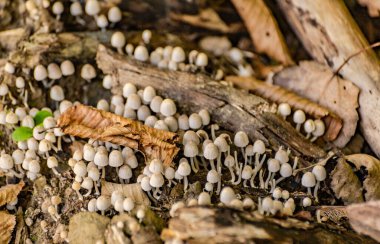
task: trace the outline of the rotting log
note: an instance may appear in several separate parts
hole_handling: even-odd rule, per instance
[[[320,225],[301,221],[293,218],[283,219],[276,219],[253,213],[246,212],[228,208],[203,207],[197,206],[198,207],[182,208],[176,211],[176,216],[170,219],[167,228],[162,231],[161,238],[165,241],[169,241],[175,239],[179,239],[188,243],[287,243],[377,243],[373,239],[348,231],[343,228],[330,229],[327,225],[321,224]]]
[[[112,74],[118,84],[113,87],[113,93],[121,94],[123,85],[129,82],[142,87],[151,86],[155,88],[159,94],[173,99],[180,102],[178,104],[184,111],[191,112],[197,112],[201,109],[207,109],[210,113],[214,121],[224,128],[233,131],[237,131],[242,130],[248,133],[251,139],[261,139],[275,148],[277,148],[282,145],[292,150],[295,155],[311,160],[320,158],[325,156],[325,152],[320,148],[307,140],[288,123],[284,121],[278,116],[270,111],[270,106],[268,102],[259,97],[212,80],[207,76],[200,74],[193,74],[185,72],[162,70],[147,64],[133,60],[127,56],[121,55],[102,45],[99,45],[96,59],[98,67],[106,74]]]
[[[380,66],[379,61],[374,51],[368,48],[369,45],[363,34],[353,19],[342,0],[321,0],[317,1],[311,0],[277,0],[278,3],[288,21],[307,50],[316,61],[326,64],[336,71],[341,67],[338,73],[346,79],[351,81],[361,89],[359,100],[359,109],[361,129],[366,140],[377,155],[380,156],[380,128],[379,124],[380,116],[380,74]],[[360,52],[360,55],[352,56]],[[343,63],[350,58],[346,64]]]

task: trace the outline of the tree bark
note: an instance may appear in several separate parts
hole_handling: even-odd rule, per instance
[[[207,109],[210,113],[214,121],[227,130],[236,131],[242,130],[246,132],[252,140],[257,139],[261,139],[276,148],[282,145],[293,150],[293,155],[305,157],[311,159],[316,159],[324,156],[325,152],[320,148],[307,140],[301,135],[289,124],[270,111],[270,107],[267,101],[259,97],[212,80],[208,77],[204,75],[175,71],[161,70],[155,67],[139,62],[137,62],[126,56],[118,54],[100,44],[98,50],[96,59],[99,68],[106,74],[112,74],[118,83],[113,89],[114,93],[121,94],[123,85],[130,82],[139,86],[151,86],[155,88],[159,94],[172,98],[179,102],[179,106],[185,111],[190,112],[197,112],[201,109]],[[307,165],[308,163],[302,162]]]
[[[278,3],[290,24],[307,50],[313,58],[319,62],[329,65],[333,70],[337,70],[347,59],[351,59],[338,71],[344,78],[351,81],[361,89],[359,100],[360,107],[359,112],[361,118],[360,123],[364,136],[375,153],[380,157],[380,123],[380,109],[380,68],[379,61],[374,51],[369,49],[351,58],[352,55],[370,46],[367,41],[345,6],[343,1],[339,0],[321,0],[317,1],[311,0],[277,0]]]

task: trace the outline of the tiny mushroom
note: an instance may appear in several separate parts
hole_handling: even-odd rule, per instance
[[[81,71],[81,77],[88,82],[89,82],[96,77],[96,71],[94,67],[90,64],[86,64],[82,66]]]
[[[303,174],[301,182],[302,184],[302,186],[307,187],[309,196],[310,195],[312,195],[311,190],[311,188],[315,186],[316,184],[316,179],[315,175],[311,172],[307,172]]]
[[[300,131],[301,125],[305,122],[306,118],[306,116],[304,112],[305,111],[300,110],[296,110],[298,111],[295,111],[293,115],[293,120],[295,124],[296,122],[296,130],[299,131]]]

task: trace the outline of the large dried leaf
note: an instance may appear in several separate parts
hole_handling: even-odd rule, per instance
[[[9,214],[5,211],[0,211],[0,243],[5,244],[6,244],[10,242],[12,233],[16,224],[16,217],[13,215]]]
[[[273,85],[256,79],[252,77],[247,77],[229,76],[225,79],[232,82],[235,86],[248,90],[273,102],[278,103],[287,103],[294,109],[300,109],[304,111],[311,116],[315,118],[323,119],[327,128],[324,137],[327,141],[333,141],[338,135],[342,127],[342,120],[335,114],[326,108],[306,98],[300,96],[293,92],[283,88],[279,86]]]
[[[359,203],[364,201],[362,193],[363,189],[361,184],[358,178],[354,173],[352,169],[348,163],[342,158],[338,158],[336,166],[330,174],[331,181],[330,186],[334,193],[336,198],[340,199],[346,204]]]
[[[343,127],[335,141],[334,144],[339,147],[344,147],[349,141],[354,134],[356,130],[358,119],[359,119],[357,110],[358,106],[358,98],[360,90],[354,84],[347,80],[334,76],[333,72],[326,66],[310,61],[304,61],[298,66],[290,67],[285,69],[274,76],[274,83],[305,97],[327,108],[339,116],[343,121]]]
[[[80,104],[68,109],[65,113],[61,115],[58,121],[58,126],[61,127],[64,133],[69,135],[109,142],[120,145],[126,146],[143,152],[149,161],[155,158],[161,159],[166,165],[170,165],[179,150],[175,144],[178,140],[177,134],[171,132],[155,129],[142,124],[142,123],[108,112]]]
[[[356,171],[363,171],[364,169],[366,175],[364,181],[362,182],[365,194],[364,195],[366,201],[376,200],[380,200],[380,161],[372,156],[364,154],[352,154],[354,155],[349,155],[345,157],[347,161],[351,162],[355,165]]]
[[[358,0],[359,4],[363,6],[363,7],[367,7],[369,16],[372,17],[379,17],[380,15],[380,0]]]
[[[77,214],[70,218],[68,238],[71,244],[94,243],[104,240],[104,233],[110,221],[108,217],[100,215],[96,213],[90,212],[81,212]]]
[[[246,26],[255,47],[258,52],[267,54],[271,58],[280,62],[285,65],[293,64],[293,61],[290,55],[286,44],[275,19],[263,0],[232,0],[232,2],[236,8],[243,20]]]
[[[113,191],[119,191],[123,193],[124,197],[128,197],[132,199],[135,204],[145,206],[150,206],[150,201],[146,195],[141,188],[141,187],[138,183],[130,184],[119,184],[103,181],[102,182],[101,195],[110,196],[111,196]]]
[[[347,212],[350,224],[355,231],[361,234],[368,235],[373,238],[380,243],[380,201],[372,201],[366,203],[358,204],[354,204],[347,207]]]
[[[17,184],[9,184],[0,188],[0,206],[2,206],[10,202],[15,201],[18,195],[22,189],[25,184],[23,181],[21,181]]]

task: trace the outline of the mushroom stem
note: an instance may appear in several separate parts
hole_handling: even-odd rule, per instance
[[[18,173],[12,169],[10,169],[9,172],[14,176],[18,178],[23,178],[24,175],[22,173]]]
[[[228,168],[230,172],[231,178],[230,182],[234,182],[235,180],[235,175],[233,171],[233,168],[232,167],[228,167]]]
[[[216,170],[214,162],[214,160],[209,160],[210,162],[211,168],[212,170]]]
[[[240,164],[240,168],[239,166],[238,174],[239,176],[237,181],[232,184],[237,185],[241,183],[242,175],[243,164],[241,162]]]
[[[83,197],[79,191],[80,190],[76,190],[76,192],[80,201],[83,201]]]
[[[94,182],[95,191],[95,195],[100,195],[99,188],[98,190],[97,182]]]
[[[261,169],[263,164],[264,164],[266,156],[265,154],[264,156],[258,165],[255,165],[251,179],[251,187],[255,187],[254,184],[254,180],[257,174]]]
[[[297,167],[298,161],[298,157],[295,157],[293,165],[293,172]]]
[[[272,175],[272,172],[269,172],[268,176],[265,182],[264,188],[267,189],[268,187],[269,182]]]
[[[84,20],[78,16],[76,16],[76,19],[75,17],[77,23],[78,23],[83,26],[86,24]]]
[[[33,95],[35,92],[36,92],[31,82],[29,80],[28,83],[30,89]]]
[[[23,170],[21,165],[19,164],[17,164],[16,167],[19,172],[24,175],[25,174],[24,170]]]
[[[85,195],[82,196],[86,197],[89,196],[91,194],[92,190],[93,189],[89,189]]]
[[[187,176],[184,176],[184,190],[186,193],[188,186],[188,181]]]
[[[54,174],[56,175],[60,175],[60,174],[54,166],[53,168],[51,168]]]
[[[314,197],[317,202],[318,202],[318,194],[317,193],[320,185],[320,181],[317,181],[317,182],[314,188]]]
[[[259,175],[260,184],[260,188],[263,189],[265,188],[264,178],[263,175],[264,175],[263,170],[260,170]]]
[[[245,179],[243,182],[243,186],[246,187],[248,187],[247,183],[248,181],[248,179]]]
[[[272,179],[270,183],[271,187],[270,193],[274,193],[273,192],[276,186],[276,182],[275,179]]]
[[[200,170],[198,169],[197,168],[194,161],[194,157],[191,157],[191,159],[190,157],[191,167],[194,173],[196,173]]]
[[[300,130],[302,124],[301,123],[297,123],[296,128],[297,131],[301,131]]]
[[[307,187],[308,193],[311,197],[312,196],[311,187]]]
[[[102,178],[105,179],[105,167],[102,167]]]
[[[58,151],[62,151],[62,137],[60,136],[58,136],[57,141],[57,147]]]
[[[205,170],[209,170],[207,168],[207,163],[204,157],[201,157],[202,164]]]

